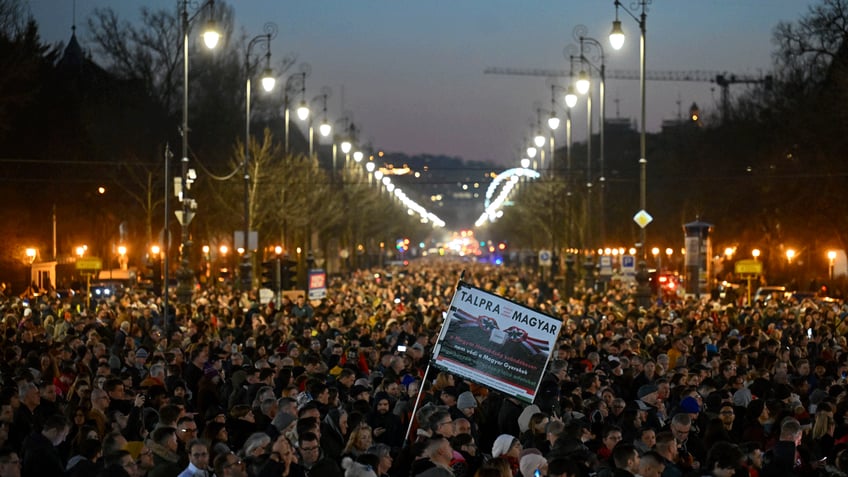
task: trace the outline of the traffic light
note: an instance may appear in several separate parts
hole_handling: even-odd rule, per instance
[[[283,290],[290,290],[293,284],[297,284],[297,277],[298,271],[297,266],[297,262],[286,258],[281,260],[281,286]]]
[[[279,292],[281,284],[280,275],[280,259],[276,259],[270,261],[262,262],[261,266],[262,268],[262,274],[261,283],[262,287],[269,289],[275,292]]]

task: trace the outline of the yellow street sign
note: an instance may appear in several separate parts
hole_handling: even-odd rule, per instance
[[[748,259],[744,260],[740,260],[735,263],[735,273],[739,275],[761,275],[763,267],[762,266],[762,262],[752,259]]]
[[[76,270],[98,270],[102,269],[102,262],[100,258],[94,257],[86,257],[77,259],[75,266]]]

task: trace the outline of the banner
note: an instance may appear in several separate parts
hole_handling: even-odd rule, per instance
[[[515,397],[528,403],[533,402],[559,332],[561,321],[460,281],[457,290],[452,300],[433,355],[434,366],[456,375]]]

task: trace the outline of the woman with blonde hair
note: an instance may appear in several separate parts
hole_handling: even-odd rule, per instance
[[[343,451],[343,456],[347,456],[355,458],[364,453],[371,447],[373,440],[372,429],[368,424],[362,423],[352,430],[348,438],[347,443]]]

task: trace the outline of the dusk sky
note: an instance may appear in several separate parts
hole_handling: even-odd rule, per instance
[[[575,25],[585,25],[590,35],[605,44],[607,70],[639,70],[638,24],[623,12],[619,15],[628,38],[622,51],[611,50],[607,39],[614,16],[613,0],[431,0],[424,2],[389,0],[316,0],[295,2],[276,0],[240,0],[228,2],[235,7],[236,28],[251,36],[261,33],[265,21],[277,22],[281,30],[271,49],[276,59],[292,53],[311,65],[312,73],[307,83],[308,93],[314,95],[324,86],[331,87],[330,113],[338,118],[343,110],[351,112],[364,137],[377,148],[391,152],[441,154],[513,166],[536,117],[536,104],[550,108],[550,89],[546,78],[484,75],[486,66],[525,68],[568,69],[563,49],[575,42],[571,35]],[[772,32],[778,21],[796,21],[816,0],[652,0],[647,19],[647,70],[704,70],[758,76],[772,70]],[[677,118],[679,97],[684,115],[693,101],[707,114],[715,113],[721,93],[713,83],[648,82],[648,130],[657,131],[663,119]],[[73,20],[72,0],[29,0],[29,5],[46,42],[68,41]],[[95,7],[112,6],[122,19],[135,22],[141,5],[176,10],[177,0],[76,0],[78,37],[84,49],[93,50],[85,20]],[[607,80],[607,117],[638,118],[640,105],[638,81]],[[575,141],[585,141],[585,100],[573,112]],[[731,86],[731,94],[740,94],[747,86]],[[557,133],[557,144],[565,142],[562,127]]]

